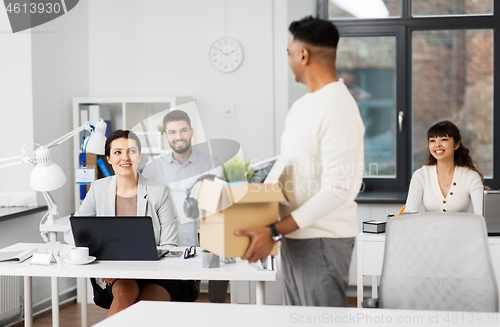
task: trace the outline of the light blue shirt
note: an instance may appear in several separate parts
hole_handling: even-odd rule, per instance
[[[207,153],[199,151],[194,147],[192,147],[192,153],[186,162],[182,166],[178,161],[174,159],[172,150],[154,158],[147,163],[143,170],[142,175],[160,182],[167,184],[170,188],[175,189],[185,190],[191,186],[196,180],[199,177],[206,174],[213,174],[218,176],[222,176],[222,168],[219,160],[215,157]]]

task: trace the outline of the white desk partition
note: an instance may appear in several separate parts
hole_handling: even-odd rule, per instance
[[[260,306],[204,303],[156,302],[142,301],[94,325],[96,327],[109,327],[164,326],[219,326],[223,327],[288,326],[403,326],[416,327],[449,325],[454,327],[471,326],[491,326],[500,324],[500,313],[478,313],[410,310],[370,309],[323,307],[275,306]]]
[[[0,262],[0,275],[25,276],[25,326],[32,326],[31,277],[70,277],[83,278],[82,289],[84,296],[86,292],[86,279],[90,277],[115,278],[160,279],[224,280],[237,281],[257,281],[256,304],[264,304],[265,298],[265,281],[274,281],[276,277],[276,271],[264,271],[253,268],[245,261],[238,260],[236,264],[223,265],[218,268],[203,268],[199,260],[172,258],[165,258],[158,261],[99,261],[86,265],[73,265],[62,262],[48,266],[40,266],[30,265],[31,258],[22,263]],[[0,250],[2,252],[17,251],[36,247],[41,252],[45,252],[45,244],[31,243],[19,243]],[[83,300],[82,305],[82,326],[87,327],[86,309],[87,301]],[[52,295],[54,303],[58,303],[58,292]],[[62,250],[63,252],[68,249],[70,245],[66,245]],[[53,322],[58,322],[58,317],[54,317]],[[54,309],[53,314],[59,312]]]
[[[377,234],[361,233],[356,237],[357,257],[357,304],[360,308],[363,300],[363,278],[365,275],[372,276],[372,298],[378,298],[378,277],[381,276],[385,249],[385,233]],[[493,265],[497,282],[500,283],[500,237],[496,236],[494,237],[488,237],[488,242]]]

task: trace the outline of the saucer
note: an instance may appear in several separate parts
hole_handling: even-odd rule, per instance
[[[72,259],[68,256],[62,256],[61,258],[67,263],[74,265],[81,265],[88,264],[96,260],[96,257],[92,256],[90,256],[86,259],[82,260],[74,260]]]

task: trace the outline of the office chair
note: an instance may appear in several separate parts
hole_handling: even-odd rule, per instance
[[[375,307],[396,309],[436,310],[455,311],[498,312],[499,303],[498,290],[490,255],[484,218],[477,215],[461,213],[423,213],[393,218],[387,222],[385,252],[380,285],[380,298],[363,300],[363,307]]]

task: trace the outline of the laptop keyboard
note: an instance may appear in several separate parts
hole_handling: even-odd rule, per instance
[[[166,249],[160,250],[162,249],[157,249],[157,254],[159,259],[163,257],[163,256],[169,252],[169,250],[164,250]]]

